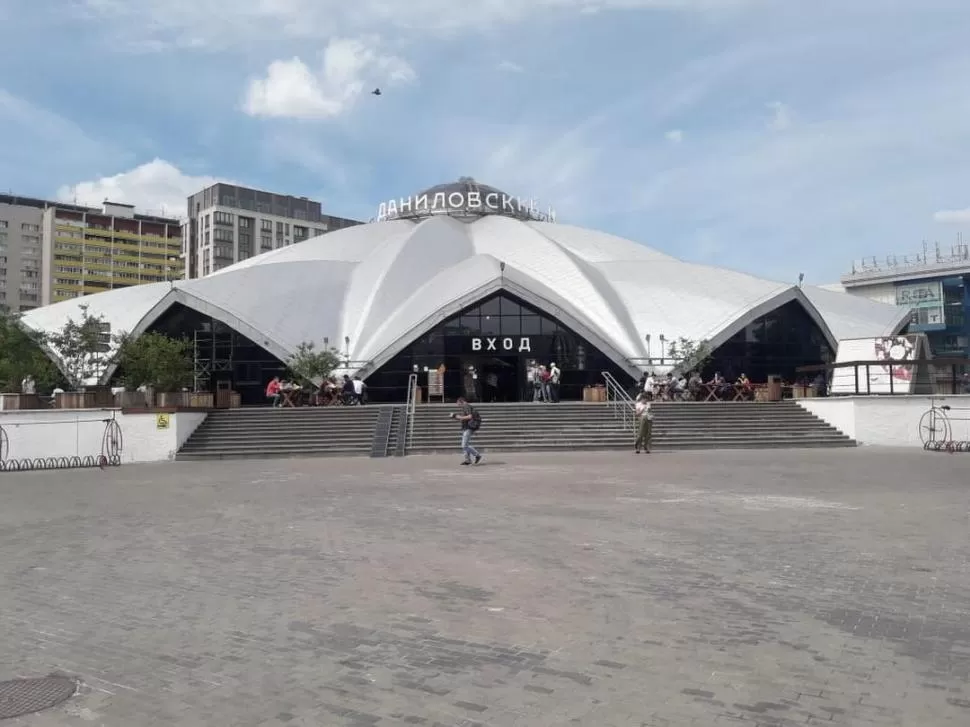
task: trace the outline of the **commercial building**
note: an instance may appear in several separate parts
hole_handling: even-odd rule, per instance
[[[189,197],[187,204],[187,219],[182,230],[182,254],[186,261],[186,278],[204,277],[255,255],[305,241],[328,232],[359,224],[359,221],[322,214],[321,204],[305,197],[286,196],[223,183],[217,183]]]
[[[933,355],[940,357],[964,357],[970,355],[970,248],[961,242],[948,249],[939,245],[924,244],[922,252],[904,256],[888,256],[883,260],[872,258],[854,262],[851,272],[841,278],[840,284],[847,293],[901,308],[910,314],[909,331],[926,333]]]
[[[557,363],[562,372],[562,398],[580,398],[584,386],[601,381],[604,370],[630,383],[665,357],[673,340],[704,341],[713,352],[709,367],[733,378],[744,372],[756,382],[774,374],[793,379],[796,366],[833,361],[839,340],[900,334],[910,320],[907,310],[839,292],[766,280],[731,270],[684,262],[657,250],[601,232],[553,222],[533,205],[466,178],[383,206],[376,222],[344,229],[251,257],[203,278],[115,291],[85,299],[93,315],[103,315],[115,332],[160,331],[194,340],[197,387],[208,388],[221,381],[242,393],[244,402],[262,403],[265,384],[304,341],[339,350],[346,373],[364,376],[373,400],[404,400],[411,373],[444,369],[442,395],[452,400],[463,391],[470,367],[488,383],[496,400],[517,400],[527,392],[527,372],[533,363]],[[65,302],[30,312],[25,323],[39,330],[53,330],[78,313],[78,302]]]
[[[25,311],[39,306],[114,289],[175,279],[182,276],[180,253],[180,222],[176,219],[137,214],[132,206],[105,201],[100,209],[40,199],[8,196],[0,196],[0,302],[13,311]]]

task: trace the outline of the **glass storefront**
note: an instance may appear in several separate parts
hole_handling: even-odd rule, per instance
[[[711,377],[715,371],[719,371],[729,380],[734,380],[744,372],[753,382],[765,382],[769,375],[781,375],[787,382],[796,380],[795,367],[827,363],[834,360],[833,352],[824,335],[800,303],[792,301],[750,323],[716,349],[704,372],[705,377]]]
[[[198,391],[215,391],[219,381],[229,381],[232,389],[240,393],[242,405],[265,405],[265,386],[273,377],[284,373],[285,365],[269,352],[228,326],[208,316],[180,304],[174,304],[148,329],[176,338],[185,338],[191,342]]]
[[[527,370],[534,363],[548,366],[555,361],[562,373],[560,396],[562,400],[581,400],[583,386],[602,383],[602,371],[610,371],[623,385],[635,383],[631,377],[581,337],[547,315],[503,292],[462,311],[419,338],[366,379],[371,401],[404,401],[409,374],[417,371],[421,387],[427,387],[427,371],[444,366],[444,397],[451,401],[462,395],[490,402],[531,400],[533,392],[527,378]]]

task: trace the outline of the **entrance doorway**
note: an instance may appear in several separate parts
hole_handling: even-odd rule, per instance
[[[516,355],[506,357],[494,357],[486,358],[480,362],[481,369],[480,376],[480,393],[481,401],[488,403],[501,402],[514,402],[520,400],[520,376],[522,365],[520,360]]]

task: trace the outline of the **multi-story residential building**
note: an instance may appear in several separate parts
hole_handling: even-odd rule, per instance
[[[42,248],[41,229],[44,209],[28,203],[35,200],[25,200],[0,194],[0,305],[14,312],[26,311],[41,305],[43,285],[42,272]]]
[[[87,208],[57,204],[47,208],[43,215],[43,276],[46,284],[42,301],[47,304],[94,293],[141,284],[174,280],[184,276],[180,257],[181,241],[181,223],[178,219],[136,214],[133,206],[105,201],[101,209]]]
[[[926,333],[932,352],[937,356],[957,357],[970,356],[970,247],[960,242],[948,250],[925,244],[922,253],[904,256],[887,256],[884,260],[872,258],[854,262],[851,272],[841,277],[841,287],[848,293],[911,309],[912,315],[909,331]]]
[[[181,240],[181,223],[178,219],[136,214],[132,206],[106,201],[100,209],[40,199],[0,195],[0,303],[12,311],[21,311],[88,294],[145,283],[179,279],[183,274],[180,254]]]
[[[218,182],[187,199],[187,219],[182,228],[182,254],[185,260],[185,274],[187,278],[203,277],[250,257],[309,239],[328,232],[362,223],[359,221],[322,214],[321,203],[306,198],[275,194]]]

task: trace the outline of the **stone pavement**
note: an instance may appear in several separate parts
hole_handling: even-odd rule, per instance
[[[458,468],[456,457],[179,463],[90,472],[0,473],[0,679],[64,671],[83,679],[81,694],[51,711],[3,723],[35,727],[88,725],[351,726],[628,727],[849,725],[970,725],[970,579],[968,521],[970,456],[862,448],[842,451],[787,451],[656,454],[497,455],[478,468]]]

